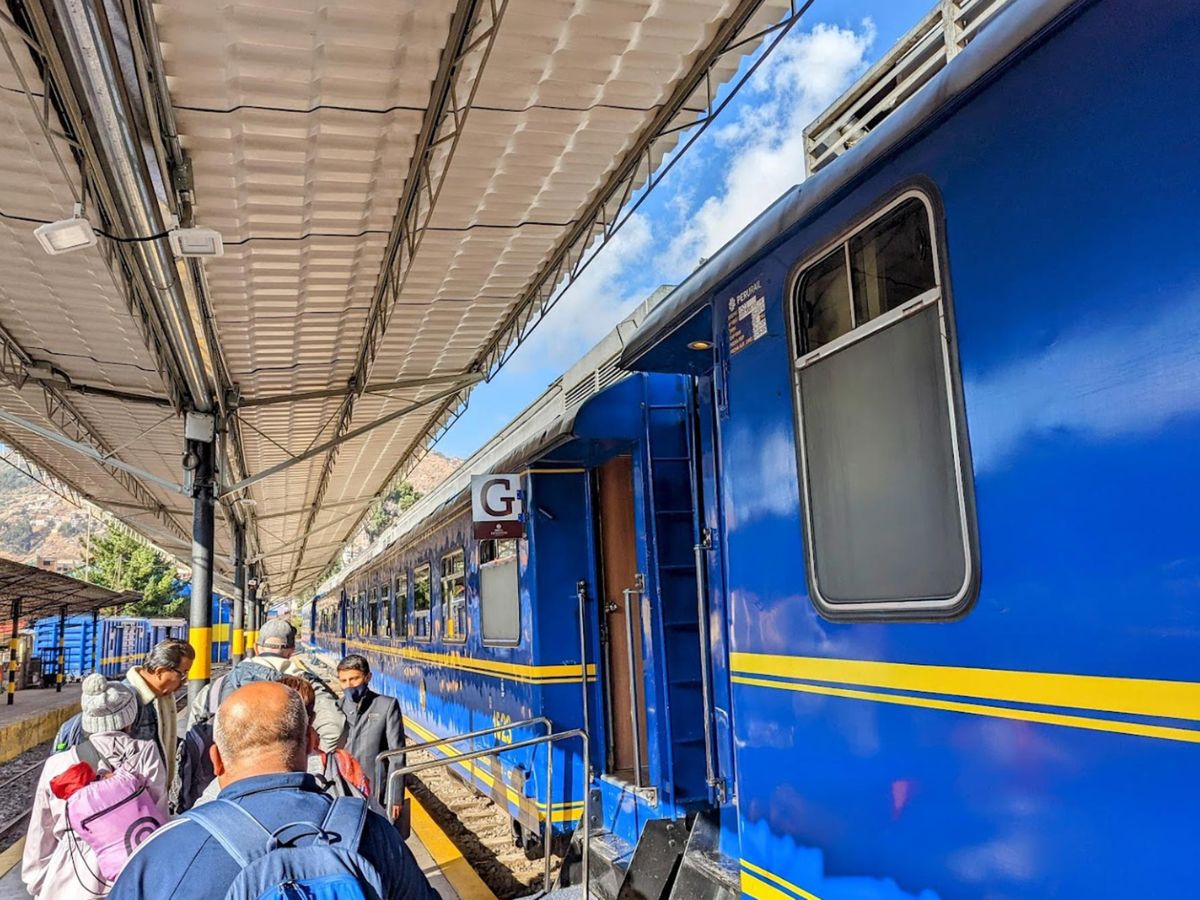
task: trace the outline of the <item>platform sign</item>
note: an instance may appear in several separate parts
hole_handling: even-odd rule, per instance
[[[523,496],[520,487],[520,476],[515,474],[472,475],[471,484],[472,512],[474,538],[479,540],[520,538],[524,536]]]

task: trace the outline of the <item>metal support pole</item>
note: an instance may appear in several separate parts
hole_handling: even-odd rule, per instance
[[[235,664],[243,658],[245,649],[245,608],[248,582],[245,559],[245,529],[239,526],[235,532],[235,594],[232,600],[232,615],[230,649],[230,665]]]
[[[16,674],[18,665],[17,658],[19,648],[18,631],[18,625],[20,613],[20,599],[12,599],[11,604],[11,610],[10,657],[7,684],[7,705],[13,705],[15,696],[16,684]]]
[[[625,621],[627,637],[627,655],[629,671],[629,687],[634,759],[634,785],[639,788],[643,787],[641,747],[640,720],[638,713],[638,694],[636,660],[634,649],[634,632],[631,611],[632,597],[638,595],[639,590],[626,588],[623,592]]]
[[[92,672],[100,672],[100,651],[98,645],[98,628],[99,610],[94,608],[92,612],[91,633],[92,659]]]
[[[214,448],[211,442],[188,440],[188,460],[196,463],[192,470],[193,522],[192,555],[192,587],[189,622],[189,641],[197,654],[189,674],[189,703],[194,700],[202,687],[208,683],[211,672],[211,633],[214,527]]]
[[[59,612],[58,631],[56,684],[55,691],[60,694],[64,679],[65,659],[65,639],[66,617],[66,604],[61,604]]]
[[[257,593],[257,582],[253,578],[249,581],[245,613],[247,630],[245,635],[244,658],[248,658],[254,655],[257,642],[261,619]]]

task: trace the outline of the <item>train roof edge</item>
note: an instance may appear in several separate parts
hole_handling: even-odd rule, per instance
[[[645,358],[665,337],[683,329],[705,308],[708,295],[791,227],[805,219],[951,104],[976,87],[1024,47],[1055,26],[1061,18],[1092,0],[1013,0],[976,39],[967,46],[928,83],[849,150],[798,185],[787,190],[772,205],[693,272],[643,321],[625,346],[618,365],[625,370],[678,371],[676,366],[657,368],[657,362]],[[703,336],[712,334],[711,326]]]
[[[598,343],[559,377],[535,400],[432,490],[413,505],[360,555],[339,572],[317,588],[316,597],[328,593],[355,572],[369,564],[389,548],[463,500],[469,490],[471,475],[496,471],[505,465],[521,463],[549,449],[560,441],[568,439],[577,414],[586,401],[629,374],[619,369],[618,362],[627,339],[671,293],[673,286],[660,286],[626,316]]]

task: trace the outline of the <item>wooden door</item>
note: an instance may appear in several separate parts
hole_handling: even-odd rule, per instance
[[[633,782],[635,759],[631,703],[631,679],[635,688],[639,725],[642,774],[645,779],[647,765],[644,663],[639,595],[633,595],[630,611],[634,635],[633,672],[630,667],[624,591],[635,587],[638,573],[632,459],[622,455],[599,467],[597,482],[602,588],[602,606],[608,640],[603,676],[607,681],[604,694],[608,700],[607,725],[611,741],[610,773]]]

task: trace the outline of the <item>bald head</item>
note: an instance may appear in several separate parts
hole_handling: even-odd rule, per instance
[[[279,682],[261,681],[248,684],[236,690],[220,704],[214,723],[214,767],[222,786],[253,775],[305,770],[307,749],[308,723],[303,701],[297,692]]]

